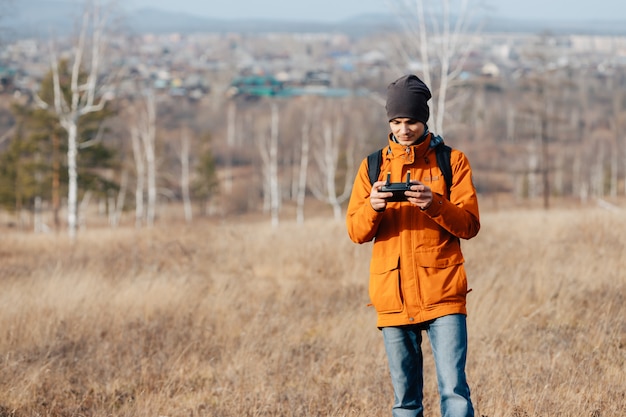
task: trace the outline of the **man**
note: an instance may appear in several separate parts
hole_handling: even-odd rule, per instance
[[[394,417],[423,416],[423,360],[421,348],[422,332],[428,334],[436,366],[442,417],[472,417],[474,413],[465,371],[467,349],[466,306],[467,282],[459,240],[473,238],[480,229],[478,205],[469,162],[463,152],[453,149],[450,156],[452,183],[449,193],[432,144],[433,135],[428,129],[430,90],[416,75],[406,75],[388,85],[386,107],[390,130],[388,145],[384,150],[378,182],[370,183],[366,158],[361,164],[354,183],[346,220],[349,237],[356,243],[374,241],[370,266],[369,295],[378,316],[377,325],[382,331],[395,398],[392,411]],[[411,180],[410,191],[404,191],[406,201],[390,201],[393,193],[381,191],[389,173],[391,182],[405,182],[409,171]]]

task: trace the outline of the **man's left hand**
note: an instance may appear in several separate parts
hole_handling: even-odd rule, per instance
[[[412,204],[418,206],[421,210],[425,210],[429,207],[432,202],[433,198],[433,194],[431,188],[418,181],[414,180],[413,179],[411,187],[410,186],[411,191],[406,191],[405,194],[407,196],[407,200]]]

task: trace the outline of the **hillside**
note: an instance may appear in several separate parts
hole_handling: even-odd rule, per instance
[[[74,246],[61,236],[5,232],[0,243],[0,330],[0,415],[19,417],[39,415],[192,416],[388,416],[392,397],[380,333],[375,327],[375,313],[367,305],[369,245],[357,246],[348,240],[343,223],[320,217],[299,226],[288,221],[273,229],[268,222],[197,223],[192,227],[177,226],[140,231],[130,229],[85,231]],[[485,212],[479,237],[463,243],[469,279],[469,377],[477,416],[625,416],[626,306],[625,245],[626,215],[599,210]],[[425,402],[429,415],[438,416],[436,385],[431,357],[427,352]]]
[[[334,32],[339,31],[355,36],[359,36],[384,31],[397,30],[397,23],[392,15],[364,15],[355,11],[354,17],[334,24],[307,20],[306,16],[297,21],[255,19],[249,20],[224,20],[182,13],[173,13],[153,8],[134,10],[122,8],[117,11],[117,18],[129,33],[161,33],[176,32],[183,33],[206,32],[233,32],[248,33],[277,32]],[[5,37],[10,39],[28,37],[47,37],[51,35],[67,35],[72,33],[78,16],[80,15],[82,2],[67,0],[48,1],[38,0],[19,0],[5,7],[5,11],[1,23]],[[573,21],[549,19],[538,21],[511,19],[494,19],[486,17],[483,32],[503,32],[536,33],[547,31],[554,33],[605,34],[620,35],[626,34],[626,18],[617,18],[612,21]]]

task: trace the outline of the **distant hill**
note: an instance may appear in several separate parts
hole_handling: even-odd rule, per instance
[[[225,20],[202,17],[186,13],[174,13],[152,8],[146,8],[129,12],[120,12],[117,20],[128,33],[159,33],[178,32],[183,33],[206,32],[240,32],[245,33],[278,32],[326,32],[339,31],[355,36],[398,29],[392,15],[356,15],[352,18],[334,24],[314,21],[293,21],[253,19],[241,20]],[[28,37],[48,37],[52,35],[61,36],[73,33],[81,13],[83,2],[79,0],[61,0],[53,1],[31,0],[14,0],[11,4],[0,11],[0,36],[6,40]],[[483,31],[488,32],[519,32],[536,33],[540,32],[626,35],[626,17],[618,21],[527,21],[511,19],[495,19],[488,22]]]
[[[227,20],[199,17],[184,13],[165,12],[154,8],[149,8],[136,11],[129,15],[129,22],[134,31],[141,33],[150,32],[162,33],[167,32],[182,32],[186,33],[199,32],[244,32],[249,33],[272,32],[324,32],[337,30],[338,25],[334,25],[311,21],[280,21],[257,19]],[[364,19],[362,23],[352,20],[341,23],[341,28],[356,33],[361,33],[374,30],[383,26],[388,23],[390,19],[384,19],[378,24],[372,23],[371,19]]]

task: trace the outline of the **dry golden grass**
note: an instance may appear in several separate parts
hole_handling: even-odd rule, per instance
[[[367,275],[370,245],[357,246],[348,241],[343,224],[318,218],[299,226],[284,222],[274,231],[267,222],[207,223],[137,232],[130,230],[82,232],[73,246],[62,237],[9,233],[0,236],[0,416],[389,416],[392,395],[381,338],[375,327],[375,314],[367,305]],[[472,294],[469,299],[470,353],[468,369],[477,416],[625,416],[626,408],[626,215],[595,210],[557,210],[484,213],[481,235],[464,245]],[[432,360],[427,353],[425,396],[430,416],[439,414]]]

